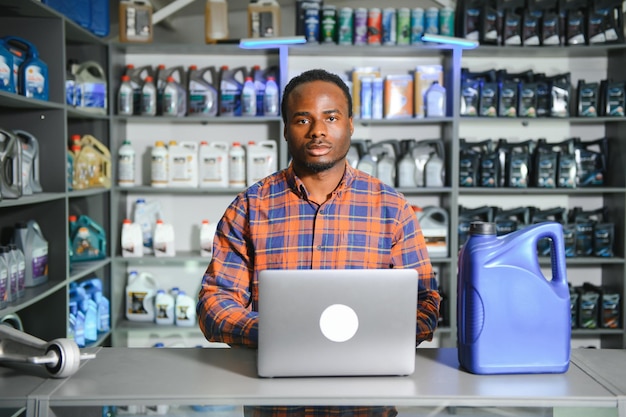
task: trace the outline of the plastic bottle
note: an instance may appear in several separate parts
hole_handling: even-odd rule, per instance
[[[146,272],[130,271],[126,288],[126,319],[133,321],[155,321],[154,299],[158,286],[152,275]]]
[[[133,222],[139,224],[141,227],[143,239],[143,244],[144,254],[152,254],[153,252],[154,230],[157,220],[160,216],[160,205],[156,202],[148,202],[142,198],[138,198],[135,202],[133,212]]]
[[[205,41],[207,44],[214,43],[219,40],[227,39],[229,35],[228,20],[228,5],[226,0],[206,0],[205,11]]]
[[[423,233],[429,255],[432,258],[448,256],[448,244],[449,222],[448,213],[444,208],[433,206],[426,206],[416,212],[417,218]]]
[[[459,252],[457,308],[458,322],[457,332],[459,363],[469,372],[480,374],[521,373],[562,373],[568,369],[570,357],[571,331],[571,310],[566,270],[562,224],[555,222],[542,222],[502,236],[496,236],[496,223],[472,222],[470,226],[470,236]],[[545,237],[552,240],[551,279],[545,277],[540,267],[537,252],[537,242]]]
[[[25,294],[25,280],[26,268],[24,255],[22,251],[18,248],[16,244],[10,243],[8,246],[16,263],[17,267],[18,276],[17,281],[17,292],[18,298],[23,298]]]
[[[176,141],[170,141],[168,148],[168,181],[170,187],[198,187],[198,143],[191,141],[183,141],[179,143]]]
[[[22,195],[30,195],[36,193],[42,192],[42,188],[40,182],[39,143],[36,137],[27,131],[18,129],[13,131],[15,135],[21,143],[22,169]]]
[[[424,101],[425,107],[425,117],[446,117],[446,89],[440,85],[438,81],[434,81],[425,93]]]
[[[162,109],[161,113],[165,116],[172,116],[181,117],[186,115],[186,104],[187,102],[186,93],[181,84],[177,82],[173,76],[168,76],[166,82],[163,92],[162,105]]]
[[[121,115],[129,116],[133,115],[133,89],[131,84],[129,75],[124,74],[121,78],[121,82],[117,95],[118,114]]]
[[[397,170],[398,187],[405,188],[411,188],[416,187],[415,176],[416,167],[415,160],[412,154],[409,149],[404,155],[398,163]]]
[[[13,56],[6,47],[4,40],[0,39],[0,90],[5,91],[12,93],[16,93],[16,88],[14,76],[14,66],[13,62],[14,60]]]
[[[225,142],[213,142],[201,141],[199,149],[199,187],[221,187],[226,188],[229,184],[229,145]]]
[[[232,69],[225,65],[220,68],[220,89],[219,112],[220,116],[240,116],[242,112],[241,105],[241,98],[243,83],[245,79],[246,67],[240,67]]]
[[[45,238],[38,224],[35,220],[29,220],[27,223],[21,222],[15,224],[13,239],[14,243],[21,249],[24,254],[25,260],[25,287],[31,287],[45,283],[48,279],[48,242]]]
[[[246,183],[246,152],[240,142],[233,142],[228,154],[229,164],[229,187],[245,187]]]
[[[117,167],[118,173],[117,177],[118,179],[118,185],[121,187],[130,187],[135,186],[135,174],[136,170],[135,155],[135,151],[129,139],[126,139],[122,144],[118,151]]]
[[[175,232],[172,224],[166,223],[161,219],[157,219],[154,235],[154,239],[153,243],[154,253],[156,257],[172,257],[176,255],[175,242]]]
[[[0,256],[0,310],[7,307],[9,303],[10,299],[10,291],[11,293],[9,274],[9,269],[4,258]]]
[[[15,36],[5,36],[4,39],[6,47],[13,55],[14,67],[18,69],[17,78],[18,93],[26,97],[47,101],[48,99],[49,85],[48,66],[44,61],[39,58],[39,53],[34,44],[23,38]]]
[[[76,70],[76,85],[79,86],[81,93],[80,100],[77,104],[82,110],[94,112],[102,114],[106,114],[107,108],[107,76],[100,64],[93,60],[89,60],[80,64]]]
[[[71,236],[71,242],[72,254],[70,261],[74,262],[79,261],[90,261],[106,258],[106,246],[107,242],[105,229],[90,217],[86,215],[80,215],[77,221]]]
[[[257,110],[257,102],[256,91],[252,77],[247,76],[245,79],[241,95],[241,112],[242,116],[256,116]]]
[[[147,76],[142,87],[141,94],[141,105],[140,109],[141,115],[146,116],[156,116],[157,105],[156,101],[157,101],[156,87],[152,76]]]
[[[215,66],[210,66],[200,69],[195,65],[190,65],[188,72],[188,116],[216,116],[219,109],[218,76]]]
[[[279,37],[280,36],[280,27],[281,23],[280,18],[280,7],[277,1],[273,0],[251,0],[248,6],[248,37],[252,38]]]
[[[195,300],[186,294],[185,291],[180,291],[176,297],[175,312],[176,310],[175,319],[175,323],[177,326],[190,327],[195,326],[196,322],[196,304]]]
[[[125,218],[123,222],[121,234],[121,248],[123,257],[143,257],[143,234],[141,226],[139,223],[133,223],[131,219]]]
[[[13,262],[10,252],[10,249],[6,246],[0,246],[0,257],[4,263],[3,268],[6,268],[6,287],[5,291],[6,293],[5,298],[8,303],[14,302],[17,298],[17,266]]]
[[[155,313],[156,315],[155,320],[157,324],[169,325],[173,325],[175,321],[175,300],[173,296],[162,289],[159,289],[156,294],[155,301]]]
[[[277,142],[272,140],[265,140],[257,143],[253,141],[249,141],[246,153],[246,183],[249,186],[271,174],[277,170]]]
[[[147,0],[121,0],[119,3],[118,13],[119,19],[119,38],[121,42],[131,42],[150,43],[153,39],[153,31],[152,14],[153,8],[151,2]]]
[[[212,251],[214,236],[216,231],[217,223],[210,223],[208,219],[204,219],[201,224],[200,233],[200,255],[204,257],[208,257],[212,256]]]
[[[265,92],[263,98],[263,115],[268,116],[278,116],[279,112],[279,89],[274,76],[268,76],[265,86]]]
[[[151,187],[167,187],[169,183],[168,162],[168,150],[165,146],[164,142],[160,141],[156,141],[151,153]]]
[[[19,198],[22,194],[22,153],[20,147],[20,142],[16,135],[11,131],[0,128],[0,165],[2,168],[0,171],[0,192],[2,199],[14,199]]]

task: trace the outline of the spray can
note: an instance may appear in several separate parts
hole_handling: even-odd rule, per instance
[[[218,81],[217,73],[215,67],[211,66],[200,69],[195,65],[190,65],[188,73],[188,102],[188,116],[217,116],[219,108],[219,98],[218,89],[216,85]]]
[[[338,39],[337,43],[340,45],[352,45],[354,38],[354,10],[350,7],[343,7],[339,10],[338,17]]]

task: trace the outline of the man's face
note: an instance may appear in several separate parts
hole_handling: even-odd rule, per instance
[[[353,131],[353,121],[349,114],[348,104],[342,90],[332,82],[320,81],[315,81],[302,84],[295,88],[289,96],[287,103],[287,122],[284,129],[284,134],[295,167],[313,173],[321,172],[329,169],[339,163],[343,164],[350,146],[350,142]]]

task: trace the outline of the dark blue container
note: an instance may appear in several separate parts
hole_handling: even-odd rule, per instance
[[[474,374],[565,373],[569,367],[571,327],[570,298],[567,281],[562,224],[555,222],[542,222],[502,236],[497,236],[495,223],[483,222],[472,222],[470,228],[470,237],[461,249],[459,256],[457,307],[458,320],[457,337],[459,345],[458,355],[461,366]],[[552,278],[546,278],[540,269],[537,251],[537,242],[548,237],[552,242]]]

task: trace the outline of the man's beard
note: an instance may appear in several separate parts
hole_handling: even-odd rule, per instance
[[[318,163],[314,163],[306,162],[305,165],[306,168],[313,173],[319,173],[330,169],[335,165],[337,161],[330,161],[332,162]]]

